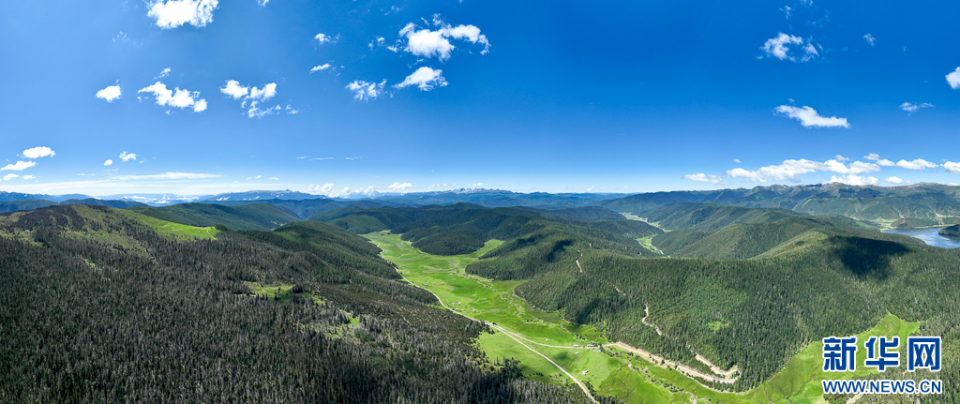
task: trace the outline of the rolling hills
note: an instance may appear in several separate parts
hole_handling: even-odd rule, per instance
[[[191,203],[162,207],[148,207],[144,206],[131,208],[135,212],[163,220],[187,225],[203,227],[221,225],[236,230],[271,230],[289,222],[301,220],[296,214],[284,208],[267,204],[250,204],[239,206],[229,206],[213,204]]]
[[[57,402],[94,403],[131,402],[280,402],[557,403],[585,402],[585,397],[563,388],[522,379],[514,360],[485,357],[473,342],[488,326],[436,308],[436,298],[428,292],[399,282],[392,265],[378,257],[377,248],[349,232],[322,223],[290,224],[274,232],[222,230],[213,238],[169,238],[160,231],[169,231],[159,219],[149,224],[136,220],[136,214],[99,206],[70,205],[0,215],[0,281],[17,292],[0,295],[0,401],[24,403]],[[617,402],[600,396],[602,402]]]

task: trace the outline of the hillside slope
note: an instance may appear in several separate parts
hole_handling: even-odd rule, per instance
[[[131,209],[138,213],[164,220],[188,225],[205,227],[209,226],[222,225],[235,230],[270,230],[289,222],[301,220],[297,215],[281,207],[265,204],[251,204],[240,206],[227,206],[214,204],[196,203],[190,203],[163,207],[136,207]]]
[[[429,292],[382,277],[391,273],[392,265],[379,258],[376,247],[345,231],[321,224],[289,225],[274,233],[220,231],[214,239],[171,239],[127,215],[106,207],[73,205],[0,215],[0,281],[18,292],[0,294],[0,401],[23,403],[58,402],[90,403],[225,402],[294,403],[337,402],[497,403],[584,402],[582,393],[520,379],[515,361],[497,361],[497,367],[474,346],[474,341],[487,327],[436,307],[436,298]]]

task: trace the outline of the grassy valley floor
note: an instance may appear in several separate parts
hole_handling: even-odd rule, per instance
[[[578,326],[565,321],[560,313],[540,311],[513,293],[513,289],[524,281],[493,281],[464,273],[466,266],[503,242],[489,240],[483,248],[471,254],[455,256],[437,256],[421,252],[395,234],[379,232],[363,235],[383,250],[382,257],[398,265],[401,275],[408,281],[435,294],[445,307],[474,319],[496,324],[497,333],[481,335],[478,344],[490,358],[513,358],[519,360],[521,369],[527,377],[563,385],[575,383],[573,379],[600,395],[614,396],[628,403],[782,403],[787,404],[826,403],[819,383],[823,378],[838,379],[864,378],[878,372],[861,366],[856,373],[822,373],[821,342],[812,343],[801,349],[779,373],[759,387],[744,393],[718,392],[668,366],[658,364],[618,348],[604,345],[616,342],[606,340],[601,332],[590,326]],[[875,327],[859,336],[861,342],[869,336],[900,336],[902,340],[918,329],[920,323],[907,323],[891,315]],[[858,363],[863,363],[865,350],[859,350]]]

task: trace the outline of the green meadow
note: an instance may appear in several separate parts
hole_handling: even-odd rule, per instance
[[[611,347],[599,347],[609,342],[601,332],[591,326],[572,324],[563,319],[562,313],[539,310],[514,294],[512,290],[525,281],[494,281],[467,274],[464,268],[487,252],[501,245],[502,241],[488,240],[484,247],[474,253],[456,256],[438,256],[421,252],[396,234],[379,232],[363,235],[383,250],[382,257],[396,264],[405,280],[437,295],[446,307],[471,318],[495,324],[513,334],[531,348],[548,357],[599,394],[614,396],[628,403],[676,403],[707,402],[760,404],[769,403],[797,404],[808,403],[825,403],[820,383],[823,378],[838,379],[864,378],[877,372],[862,366],[866,353],[863,348],[858,351],[858,372],[828,374],[822,371],[822,343],[810,343],[799,351],[780,372],[757,388],[743,393],[726,393],[713,390],[674,370]],[[574,383],[553,365],[503,333],[498,331],[493,334],[482,334],[477,343],[490,358],[511,358],[519,360],[521,369],[528,378],[565,385]],[[919,328],[919,323],[908,323],[890,315],[875,327],[859,335],[860,343],[870,336],[900,336],[902,341]],[[598,347],[586,348],[589,343]]]
[[[156,229],[160,234],[180,240],[190,240],[203,239],[216,240],[215,236],[219,231],[214,227],[197,227],[166,221],[138,213],[128,210],[120,210],[121,213]]]

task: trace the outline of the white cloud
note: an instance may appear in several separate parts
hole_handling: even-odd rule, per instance
[[[199,92],[191,92],[187,90],[182,90],[178,88],[171,90],[167,89],[166,85],[158,81],[152,85],[138,91],[138,93],[151,93],[155,96],[157,105],[181,108],[193,107],[194,112],[201,112],[207,109],[207,102],[203,99],[199,99]]]
[[[103,165],[105,166],[109,166],[113,164],[113,160],[111,159],[109,159],[105,161]]]
[[[382,94],[387,81],[385,79],[380,83],[372,83],[360,80],[356,80],[345,86],[349,90],[355,92],[354,98],[358,100],[364,100],[372,98],[376,98]]]
[[[791,118],[799,120],[804,127],[839,127],[850,128],[846,118],[830,117],[824,117],[819,115],[816,110],[808,106],[803,106],[802,108],[786,105],[781,105],[775,109],[779,114],[784,114]]]
[[[946,171],[952,173],[956,174],[960,174],[960,162],[952,162],[948,161],[943,164],[943,166]]]
[[[323,33],[318,33],[315,37],[319,44],[330,43],[335,42],[335,39],[330,36]]]
[[[190,24],[196,27],[202,27],[213,21],[213,13],[218,5],[218,0],[155,0],[148,3],[148,16],[156,20],[156,25],[161,28],[168,29],[176,28],[185,24]]]
[[[848,175],[844,176],[831,176],[831,179],[825,183],[839,183],[856,186],[875,185],[880,181],[876,178],[871,176],[865,177],[854,175]]]
[[[864,34],[864,38],[871,46],[872,48],[875,44],[876,38],[874,37],[869,33],[868,32],[865,36]]]
[[[786,181],[799,182],[799,175],[820,171],[832,172],[840,174],[848,174],[855,175],[879,171],[880,167],[876,164],[856,161],[847,165],[841,161],[834,159],[821,162],[803,159],[795,160],[785,160],[782,164],[768,166],[752,171],[741,168],[726,171],[726,175],[733,178],[742,178],[763,183],[770,181]]]
[[[898,177],[893,176],[882,180],[885,182],[891,184],[899,184],[903,183],[903,180],[902,179]]]
[[[330,68],[332,66],[328,63],[325,64],[316,66],[314,66],[310,71],[310,73],[314,73],[314,72],[326,70]]]
[[[957,67],[956,70],[950,73],[945,76],[948,83],[952,89],[960,89],[960,67]]]
[[[707,175],[703,173],[696,174],[691,174],[685,175],[681,178],[697,182],[710,182],[716,184],[722,183],[722,178],[718,176],[714,175]]]
[[[409,188],[413,186],[411,183],[404,183],[402,184],[398,182],[394,183],[388,187],[388,189],[395,192],[399,192]]]
[[[138,156],[134,153],[129,153],[125,151],[124,150],[119,156],[123,162],[126,162],[130,160],[136,160]]]
[[[838,154],[834,158],[834,160],[841,161],[851,161],[851,159]]]
[[[31,161],[23,162],[25,161],[18,161],[14,164],[8,164],[2,168],[0,168],[0,171],[19,171],[36,166],[38,163]]]
[[[167,173],[151,175],[126,175],[114,177],[115,179],[122,180],[141,180],[164,179],[200,179],[221,177],[221,175],[215,174],[192,173],[174,172],[167,172]]]
[[[238,99],[245,96],[249,93],[249,88],[240,85],[238,81],[234,80],[229,80],[225,86],[220,88],[221,93],[231,96],[234,99]]]
[[[329,183],[323,185],[319,185],[309,184],[307,191],[308,193],[317,194],[321,194],[325,195],[330,193],[333,189],[334,185],[335,184]]]
[[[26,180],[35,179],[36,177],[32,175],[25,175],[21,177],[21,179]]]
[[[740,164],[741,162],[742,161],[736,158],[732,160],[734,161],[733,162]]]
[[[271,0],[257,0],[259,5],[262,7],[263,7]]]
[[[277,177],[270,177],[269,180],[279,181],[280,179]]]
[[[156,77],[153,79],[159,79],[168,76],[171,71],[171,69],[170,68],[166,68],[162,70],[160,74]]]
[[[275,96],[277,92],[276,89],[278,84],[274,83],[267,84],[261,89],[254,87],[250,89],[250,94],[248,98],[255,100],[266,100],[271,98]]]
[[[920,109],[934,107],[932,104],[928,103],[914,104],[906,102],[898,106],[903,110],[909,113],[913,113]]]
[[[479,53],[484,54],[489,52],[490,44],[485,35],[480,34],[480,29],[473,25],[459,25],[455,27],[445,24],[437,30],[423,29],[418,30],[417,24],[409,23],[399,32],[400,36],[406,38],[407,44],[404,50],[417,56],[430,57],[437,56],[441,61],[448,60],[454,47],[447,38],[466,40],[474,44],[482,44],[485,48]],[[435,15],[434,20],[435,26],[443,23]]]
[[[406,77],[403,82],[394,86],[397,88],[403,88],[408,86],[415,85],[422,91],[430,91],[436,86],[442,87],[448,84],[444,77],[442,75],[442,70],[435,70],[429,67],[421,67],[410,75]]]
[[[470,184],[467,186],[472,187],[480,187],[484,185],[482,182],[480,183]],[[447,186],[447,184],[443,184],[443,186]]]
[[[113,85],[100,90],[96,94],[96,98],[100,98],[105,100],[108,102],[113,102],[121,97],[121,87],[118,85]]]
[[[40,146],[24,150],[22,154],[25,158],[35,159],[43,157],[51,157],[56,154],[50,147]]]
[[[819,55],[818,51],[814,45],[798,36],[794,36],[782,33],[778,33],[776,37],[768,39],[760,49],[764,51],[768,57],[774,57],[783,60],[796,61],[796,57],[790,54],[790,45],[796,45],[800,46],[804,53],[800,60],[804,62],[808,61]]]
[[[19,177],[19,176],[20,175],[11,173],[4,176],[3,179],[5,181],[9,181],[12,179]]]
[[[895,163],[889,160],[885,159],[881,159],[879,155],[875,153],[871,153],[863,157],[868,160],[875,161],[877,165],[882,166],[888,166],[888,167],[897,165]]]
[[[896,163],[897,167],[913,170],[923,171],[926,168],[935,168],[940,166],[935,163],[930,162],[923,159],[916,159],[912,161],[901,160]]]
[[[300,110],[292,108],[291,105],[287,105],[285,109],[288,114],[294,115],[300,112],[298,111]]]

